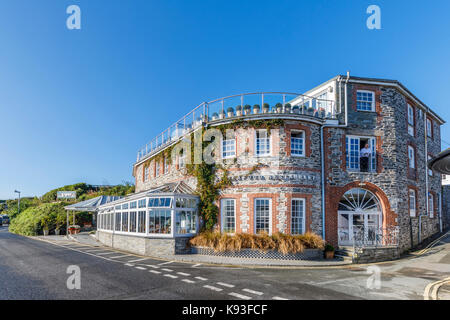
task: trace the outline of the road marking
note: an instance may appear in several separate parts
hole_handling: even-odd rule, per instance
[[[160,269],[167,272],[173,272],[173,270],[171,269],[165,268]]]
[[[145,265],[152,268],[159,269],[159,267],[154,265]]]
[[[142,270],[148,270],[146,268],[137,266],[138,267],[134,267],[137,269]]]
[[[177,272],[177,274],[184,276],[190,276],[190,274],[182,272]]]
[[[111,257],[109,258],[114,259],[125,257],[132,256],[128,254],[126,255],[122,255]]]
[[[193,284],[196,282],[188,279],[182,279],[181,281],[188,283]]]
[[[219,292],[223,290],[223,289],[216,287],[208,285],[204,285],[203,287],[211,290]]]
[[[135,265],[127,263],[124,265],[127,266],[133,267]]]
[[[156,274],[160,274],[162,272],[154,270],[149,270],[149,272]]]
[[[228,294],[231,296],[233,296],[244,300],[248,300],[252,299],[251,297],[240,294],[238,293],[232,292]]]
[[[224,286],[230,288],[236,287],[234,285],[221,282],[217,282],[218,285]]]
[[[207,278],[203,278],[203,277],[196,276],[195,278],[199,280],[205,281],[208,280]]]
[[[203,264],[196,264],[191,267],[193,268],[198,267],[202,265]]]
[[[97,255],[104,255],[113,254],[117,254],[117,252],[106,252],[104,253],[97,253]]]
[[[423,249],[417,253],[418,256],[422,255],[428,251],[435,245],[443,238],[448,235],[450,231],[448,231],[448,232],[444,234],[438,238],[436,239]]]
[[[105,251],[108,249],[95,249],[91,250],[87,250],[84,252],[89,252],[90,253],[100,251]]]
[[[439,288],[443,285],[448,282],[450,282],[450,277],[444,279],[437,281],[436,281],[427,285],[424,291],[423,297],[424,295],[424,300],[433,300],[437,300],[437,295]],[[431,294],[430,292],[431,290]]]
[[[169,261],[167,262],[166,262],[158,264],[159,265],[161,266],[162,265],[170,264],[174,262],[175,261]]]
[[[174,275],[169,274],[165,274],[162,276],[173,278],[174,279],[179,277]]]
[[[138,259],[127,261],[130,263],[141,261],[149,259],[150,258],[140,258],[142,259]]]
[[[243,291],[257,295],[262,295],[265,293],[249,289],[246,289],[246,288],[241,291]]]
[[[284,298],[276,296],[275,296],[271,299],[276,300],[290,300],[285,298]]]

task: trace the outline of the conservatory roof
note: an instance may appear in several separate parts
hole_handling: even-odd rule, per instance
[[[110,203],[106,203],[99,205],[103,207],[109,205],[113,205],[135,200],[138,200],[147,197],[163,195],[165,196],[178,195],[188,196],[193,197],[193,196],[197,197],[194,190],[184,182],[180,181],[181,182],[168,183],[152,189],[143,191],[138,193],[131,194],[125,197],[122,197]]]
[[[98,207],[105,204],[121,199],[123,197],[115,196],[106,196],[102,195],[102,196],[97,197],[84,201],[70,205],[66,206],[65,208],[66,210],[75,211],[83,211],[92,212],[97,211]]]

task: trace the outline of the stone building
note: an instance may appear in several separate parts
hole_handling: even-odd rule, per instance
[[[192,149],[204,145],[209,136],[214,136],[211,157],[217,164],[216,182],[226,175],[229,181],[220,188],[217,204],[220,210],[216,229],[226,232],[301,234],[310,231],[321,235],[329,242],[337,246],[393,246],[405,250],[438,232],[441,214],[441,175],[428,170],[426,161],[441,151],[440,126],[445,122],[398,81],[344,76],[337,76],[303,94],[281,93],[259,93],[238,95],[203,103],[158,136],[141,150],[133,167],[133,175],[136,180],[136,194],[130,199],[120,199],[123,204],[142,199],[142,217],[133,214],[134,223],[128,220],[129,208],[124,209],[119,205],[101,208],[106,218],[106,227],[99,226],[99,232],[131,233],[116,228],[113,223],[123,225],[123,211],[127,213],[127,225],[141,225],[141,233],[131,232],[136,236],[151,238],[162,223],[179,229],[188,225],[192,230],[179,234],[169,227],[172,237],[190,236],[198,230],[197,212],[193,210],[188,222],[185,214],[178,218],[177,213],[194,206],[175,205],[177,198],[190,197],[197,188],[197,177],[189,172],[190,162],[198,160],[198,156],[191,156]],[[168,186],[183,187],[185,193],[164,194],[173,198],[171,215],[156,221],[150,203],[159,189]]]

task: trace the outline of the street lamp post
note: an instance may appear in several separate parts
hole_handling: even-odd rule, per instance
[[[13,192],[18,193],[18,214],[20,214],[20,194],[21,192],[16,190]]]

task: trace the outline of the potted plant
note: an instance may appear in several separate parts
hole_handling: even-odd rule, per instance
[[[313,116],[314,114],[315,109],[313,107],[309,107],[308,110],[308,115]]]
[[[256,114],[260,113],[260,106],[257,104],[256,103],[253,107],[253,113]]]
[[[68,229],[70,235],[71,234],[75,234],[79,233],[81,228],[80,227],[79,225],[70,225]]]
[[[299,114],[300,113],[300,109],[299,106],[295,106],[292,108],[292,112],[295,114]]]
[[[240,105],[239,104],[236,108],[236,116],[242,116],[242,106]]]
[[[325,258],[328,259],[333,259],[334,257],[335,250],[333,246],[331,244],[327,243],[325,246],[324,250]]]
[[[212,115],[212,119],[213,121],[218,119],[219,117],[218,113],[214,112]]]
[[[230,106],[227,110],[227,116],[229,117],[233,117],[234,115],[234,109],[231,107]]]
[[[282,111],[282,107],[283,107],[281,103],[277,103],[275,106],[276,111],[277,113],[281,113]]]
[[[285,104],[285,113],[291,113],[291,105],[292,104],[289,103]]]
[[[219,119],[224,119],[225,117],[225,113],[222,109],[219,113]]]
[[[251,106],[249,105],[245,105],[244,108],[244,115],[249,115],[251,111]]]
[[[307,106],[306,105],[302,105],[300,108],[300,113],[302,114],[306,114],[307,112]]]
[[[48,236],[49,234],[50,218],[49,216],[45,216],[41,219],[41,223],[43,230],[43,234],[44,236]]]
[[[270,109],[270,105],[268,103],[264,103],[263,106],[263,113],[269,113]]]

